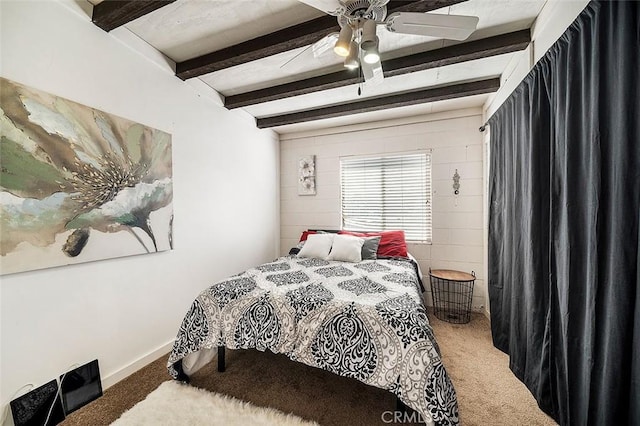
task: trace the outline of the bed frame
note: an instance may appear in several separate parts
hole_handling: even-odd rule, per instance
[[[225,346],[218,346],[217,351],[217,371],[221,373],[225,372],[226,367],[225,358]],[[177,381],[178,380],[185,383],[189,383],[189,377],[184,372],[182,366],[182,360],[178,360],[174,365],[179,374]],[[402,413],[410,413],[416,411],[407,406],[395,395],[396,407],[395,411]]]

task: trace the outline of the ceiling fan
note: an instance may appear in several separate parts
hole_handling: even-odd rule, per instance
[[[457,40],[465,40],[475,31],[479,18],[475,16],[451,15],[409,12],[398,12],[387,15],[387,5],[390,0],[299,0],[299,1],[336,17],[341,28],[340,33],[332,33],[312,45],[313,55],[317,57],[332,49],[338,55],[344,58],[344,67],[351,69],[361,68],[365,83],[379,83],[384,77],[380,59],[377,26],[384,27],[388,32],[428,36]]]

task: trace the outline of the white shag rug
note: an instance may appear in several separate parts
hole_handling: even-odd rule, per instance
[[[214,393],[175,381],[168,381],[163,383],[143,400],[127,411],[111,425],[118,426],[163,425],[197,426],[206,425],[243,426],[247,425],[268,426],[320,426],[316,423],[307,421],[292,414],[287,414],[271,408],[258,407],[234,398]]]

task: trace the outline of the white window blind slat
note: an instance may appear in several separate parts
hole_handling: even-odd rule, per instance
[[[416,241],[431,242],[431,160],[429,152],[378,157],[354,158],[341,158],[341,196],[342,228],[354,230],[380,230],[401,229],[405,231],[407,241]]]

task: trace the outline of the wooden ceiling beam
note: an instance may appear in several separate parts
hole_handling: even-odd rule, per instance
[[[93,7],[92,18],[92,22],[99,27],[108,32],[127,23],[158,9],[172,3],[177,0],[105,0]]]
[[[253,39],[184,61],[176,63],[176,75],[183,80],[210,73],[298,48],[310,45],[332,32],[338,32],[340,29],[335,16],[326,15],[321,17],[273,32]],[[427,12],[460,3],[467,0],[427,0],[413,1],[391,0],[387,6],[388,14],[401,11],[420,12]]]
[[[385,78],[463,62],[517,51],[525,49],[531,40],[530,29],[513,32],[459,44],[389,60],[381,62]],[[230,96],[225,98],[225,107],[230,109],[252,105],[305,94],[356,84],[362,80],[357,73],[347,70],[327,74]]]
[[[268,128],[323,119],[331,118],[360,113],[369,112],[424,103],[494,92],[500,88],[500,78],[491,78],[478,81],[417,90],[403,93],[377,97],[363,100],[280,115],[257,118],[257,128]]]

